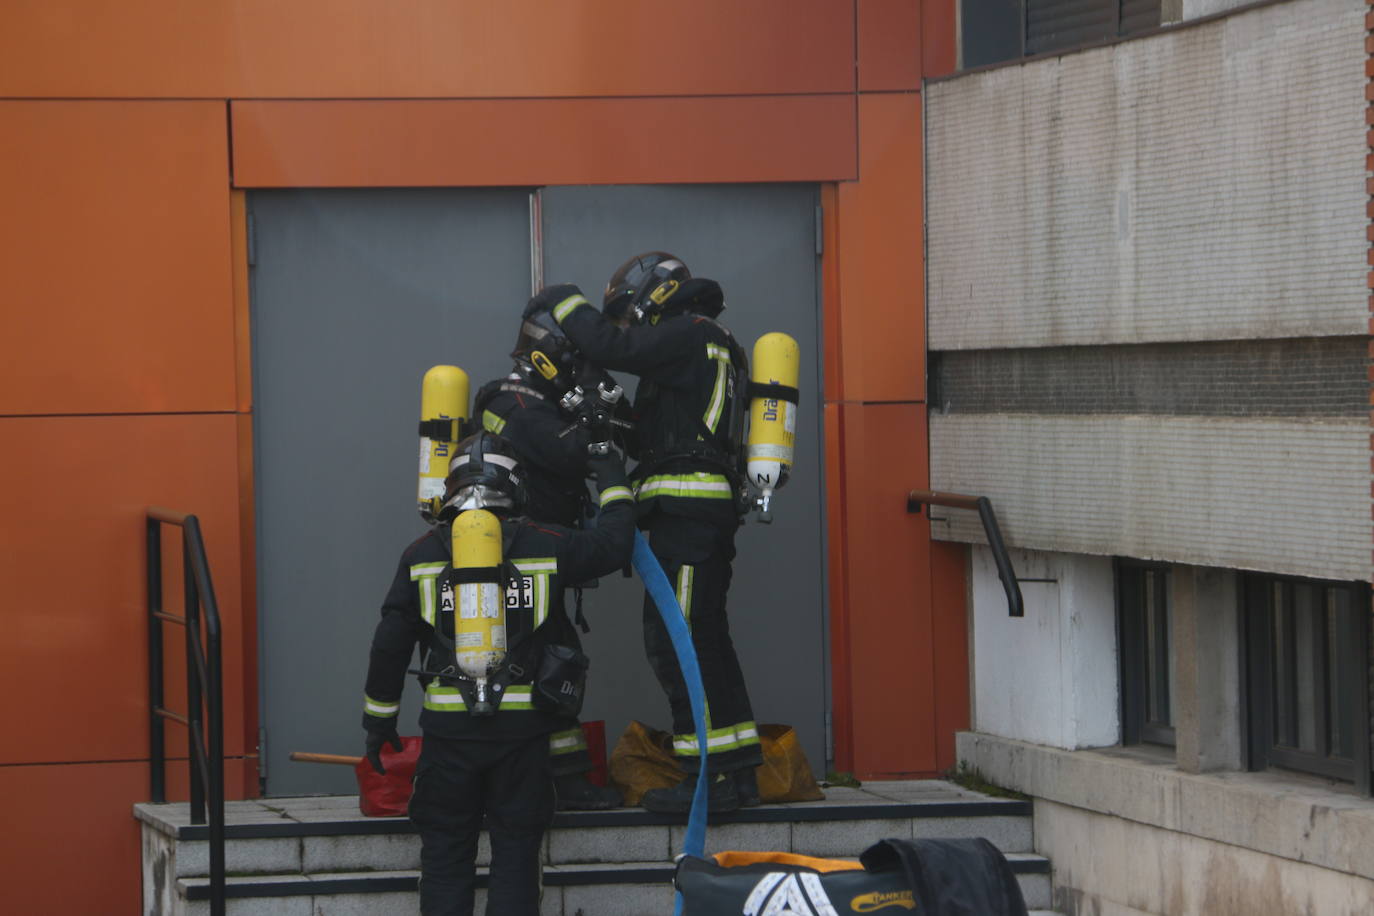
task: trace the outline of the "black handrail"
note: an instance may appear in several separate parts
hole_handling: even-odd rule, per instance
[[[919,513],[922,504],[936,505],[973,510],[979,513],[1008,603],[1008,612],[1010,617],[1024,617],[1024,609],[1022,596],[1010,557],[1006,549],[990,500],[986,497],[918,490],[911,490],[908,495],[907,512]]]
[[[165,781],[164,718],[181,723],[188,728],[188,761],[190,768],[190,815],[192,824],[205,824],[208,792],[210,903],[212,916],[223,916],[225,909],[223,729],[221,663],[221,623],[198,517],[150,506],[146,513],[150,726],[151,795],[154,803],[165,803]],[[187,710],[185,717],[164,708],[162,626],[166,622],[185,627]],[[184,599],[184,618],[163,611],[161,528],[164,523],[182,528]],[[204,610],[204,636],[202,640],[202,605]]]

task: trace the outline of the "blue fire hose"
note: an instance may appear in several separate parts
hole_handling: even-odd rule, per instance
[[[633,564],[659,611],[670,638],[686,683],[702,758],[684,841],[684,853],[699,857],[704,856],[707,805],[706,801],[709,776],[707,765],[707,732],[705,720],[705,700],[698,662],[686,620],[672,588],[661,566],[641,532],[636,531],[633,555]],[[682,916],[683,902],[680,891],[676,896],[675,916]]]

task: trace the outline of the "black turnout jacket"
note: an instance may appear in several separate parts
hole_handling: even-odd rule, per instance
[[[571,286],[557,288],[568,293],[552,306],[555,319],[584,356],[605,369],[632,373],[640,377],[634,405],[641,459],[632,476],[642,518],[657,510],[712,521],[732,529],[739,523],[736,505],[742,483],[737,472],[740,448],[737,412],[746,393],[738,389],[740,377],[747,377],[747,358],[726,327],[703,315],[685,313],[659,319],[658,323],[621,328],[609,321]]]
[[[580,530],[518,518],[503,521],[504,560],[514,567],[515,577],[505,588],[508,649],[548,620],[538,637],[566,645],[577,644],[564,608],[564,586],[611,573],[627,565],[633,548],[634,514],[632,497],[620,465],[606,462],[597,470],[601,515],[595,528]],[[451,654],[435,632],[436,625],[445,627],[447,637],[452,638],[451,613],[445,621],[443,585],[451,564],[450,526],[440,524],[404,550],[373,637],[365,689],[363,727],[372,732],[389,733],[395,729],[404,682],[416,644],[420,646],[420,671],[442,670]],[[527,738],[570,727],[570,721],[533,708],[528,676],[506,688],[497,714],[489,717],[470,717],[458,688],[431,677],[419,677],[425,696],[419,724],[426,734],[476,740],[505,740]]]

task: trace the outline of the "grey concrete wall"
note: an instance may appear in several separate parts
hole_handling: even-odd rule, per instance
[[[931,486],[991,496],[1010,544],[1034,550],[1134,557],[1334,579],[1369,580],[1371,539],[1367,356],[1368,326],[1363,3],[1358,0],[1292,0],[1134,41],[933,83],[926,91],[929,343],[932,355]],[[976,518],[959,514],[933,530],[938,539],[982,541]]]
[[[1034,823],[1038,850],[1054,863],[1054,908],[1067,916],[1271,916],[1367,916],[1374,907],[1374,880],[1064,805],[1037,800]]]
[[[1005,539],[1016,546],[1065,552],[1122,556],[1337,579],[1368,580],[1371,538],[1369,430],[1368,425],[1223,418],[1113,415],[930,415],[931,481],[933,489],[987,495],[993,501]],[[942,512],[950,521],[931,525],[936,538],[977,542],[985,540],[975,513]]]
[[[1052,858],[1060,910],[1071,915],[1159,914],[1163,916],[1288,916],[1292,914],[1343,916],[1374,912],[1374,805],[1348,788],[1335,788],[1319,780],[1264,773],[1188,774],[1161,755],[1120,749],[1066,751],[983,734],[961,733],[957,738],[957,759],[979,770],[991,782],[1036,796],[1036,851]]]
[[[1294,0],[1142,39],[934,83],[926,91],[929,348],[937,350],[1367,333],[1364,52],[1363,0]]]

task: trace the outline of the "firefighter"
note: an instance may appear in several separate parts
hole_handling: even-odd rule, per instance
[[[421,645],[419,678],[425,693],[420,723],[424,736],[409,812],[422,840],[420,896],[423,916],[468,916],[473,913],[476,850],[484,818],[492,842],[487,914],[537,916],[541,885],[540,848],[555,805],[548,736],[574,724],[562,694],[580,698],[580,679],[558,667],[583,657],[568,648],[574,631],[563,606],[563,584],[613,572],[629,562],[634,531],[632,494],[625,483],[623,462],[614,451],[587,461],[597,483],[602,513],[596,528],[579,531],[523,519],[523,473],[513,448],[501,438],[482,431],[458,444],[446,485],[438,525],[404,550],[374,635],[365,689],[366,753],[374,768],[384,773],[381,748],[399,745],[396,724],[404,680],[415,644]],[[485,633],[502,649],[502,663],[485,682],[464,675],[468,628],[488,615],[469,613],[475,591],[496,581],[503,591],[488,604],[502,609],[500,627],[490,620]],[[470,570],[463,535],[467,519],[488,519],[480,509],[496,517],[499,571]]]
[[[722,811],[759,803],[755,769],[762,761],[757,728],[728,625],[726,601],[735,553],[734,540],[746,499],[739,470],[747,357],[724,326],[715,320],[725,305],[717,282],[691,276],[682,260],[661,251],[631,257],[611,278],[599,313],[572,284],[548,287],[532,300],[526,313],[548,310],[582,354],[603,368],[640,376],[634,407],[640,461],[633,474],[639,526],[647,531],[650,545],[675,589],[693,637],[706,695],[708,748],[700,749],[683,676],[661,618],[647,594],[644,605],[644,638],[647,657],[667,696],[672,715],[674,753],[689,777],[674,788],[650,790],[643,798],[645,808],[668,814],[688,811],[698,778],[706,772],[709,810]]]
[[[591,507],[585,477],[591,432],[580,424],[560,402],[571,393],[580,397],[584,387],[595,393],[595,382],[601,380],[577,353],[551,317],[542,323],[538,318],[523,322],[512,356],[514,363],[511,373],[480,388],[474,401],[473,415],[483,428],[506,439],[517,453],[526,475],[526,515],[534,521],[554,523],[569,528],[582,528]],[[614,787],[594,785],[587,777],[592,767],[583,731],[577,723],[550,736],[551,756],[559,809],[592,810],[616,808],[624,802]],[[587,628],[581,617],[581,582],[567,581],[577,591],[577,624]]]

